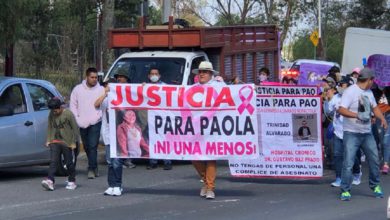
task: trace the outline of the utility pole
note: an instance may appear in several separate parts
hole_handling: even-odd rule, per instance
[[[321,0],[318,0],[318,39],[318,44],[316,52],[316,59],[323,59],[322,52],[323,48],[322,39],[322,30],[321,26],[322,22],[321,15]]]
[[[163,5],[162,22],[163,24],[169,22],[169,16],[171,16],[171,0],[163,0]]]
[[[95,64],[98,71],[99,72],[101,72],[103,70],[102,63],[102,33],[103,15],[103,10],[102,2],[98,2],[97,5],[97,17],[96,36],[96,40],[95,59]]]

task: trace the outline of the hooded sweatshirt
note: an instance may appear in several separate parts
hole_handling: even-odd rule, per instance
[[[84,79],[81,84],[77,85],[73,90],[70,97],[70,109],[74,115],[76,119],[77,123],[80,128],[86,128],[92,125],[94,125],[101,121],[102,114],[102,110],[99,108],[95,108],[94,103],[104,92],[104,87],[97,84],[93,87],[88,87]]]

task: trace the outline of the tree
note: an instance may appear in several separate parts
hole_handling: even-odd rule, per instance
[[[307,30],[297,33],[295,40],[296,39],[293,43],[292,50],[293,58],[294,60],[299,59],[313,59],[314,57],[314,53],[315,49],[313,45],[310,41],[309,38],[310,34],[308,30]]]
[[[359,0],[352,6],[352,10],[349,14],[349,25],[352,26],[369,28],[378,29],[390,29],[390,26],[388,22],[389,14],[389,8],[387,8],[387,0]]]
[[[139,13],[140,15],[140,7],[141,2],[144,2],[141,0],[115,0],[114,26],[117,28],[125,27],[129,28],[130,27],[137,27],[138,23],[137,24]]]
[[[23,39],[31,42],[32,49],[33,53],[29,54],[33,62],[35,69],[35,74],[36,78],[41,78],[41,72],[45,65],[45,61],[47,57],[50,57],[51,51],[49,46],[48,35],[50,31],[50,23],[52,19],[52,15],[50,7],[50,4],[48,0],[35,0],[37,1],[32,1],[29,10],[30,23],[25,23],[25,30]]]
[[[4,70],[6,76],[12,76],[14,68],[13,65],[13,59],[14,47],[15,43],[22,35],[22,28],[24,23],[28,17],[24,16],[29,6],[30,1],[25,0],[13,1],[0,1],[0,48],[5,58],[5,66]]]

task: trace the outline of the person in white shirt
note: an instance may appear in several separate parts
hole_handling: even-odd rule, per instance
[[[379,198],[383,198],[383,193],[380,186],[379,161],[377,145],[373,136],[371,128],[371,116],[372,112],[381,122],[381,126],[387,129],[387,122],[378,107],[372,92],[370,89],[373,84],[374,76],[375,76],[374,71],[368,68],[365,68],[360,71],[357,83],[349,87],[343,94],[338,112],[344,117],[343,124],[344,160],[341,177],[341,194],[340,199],[344,201],[350,200],[351,196],[352,170],[357,152],[361,146],[368,160],[369,166],[369,186],[374,192],[375,197]]]

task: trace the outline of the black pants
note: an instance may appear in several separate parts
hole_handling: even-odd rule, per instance
[[[57,169],[58,168],[56,167],[61,165],[61,152],[64,157],[64,158],[68,173],[68,181],[71,182],[75,182],[75,155],[74,150],[73,150],[64,144],[60,143],[54,143],[49,145],[50,147],[50,152],[51,158],[49,170],[48,174],[48,178],[52,180],[53,182],[55,181],[54,177]]]

